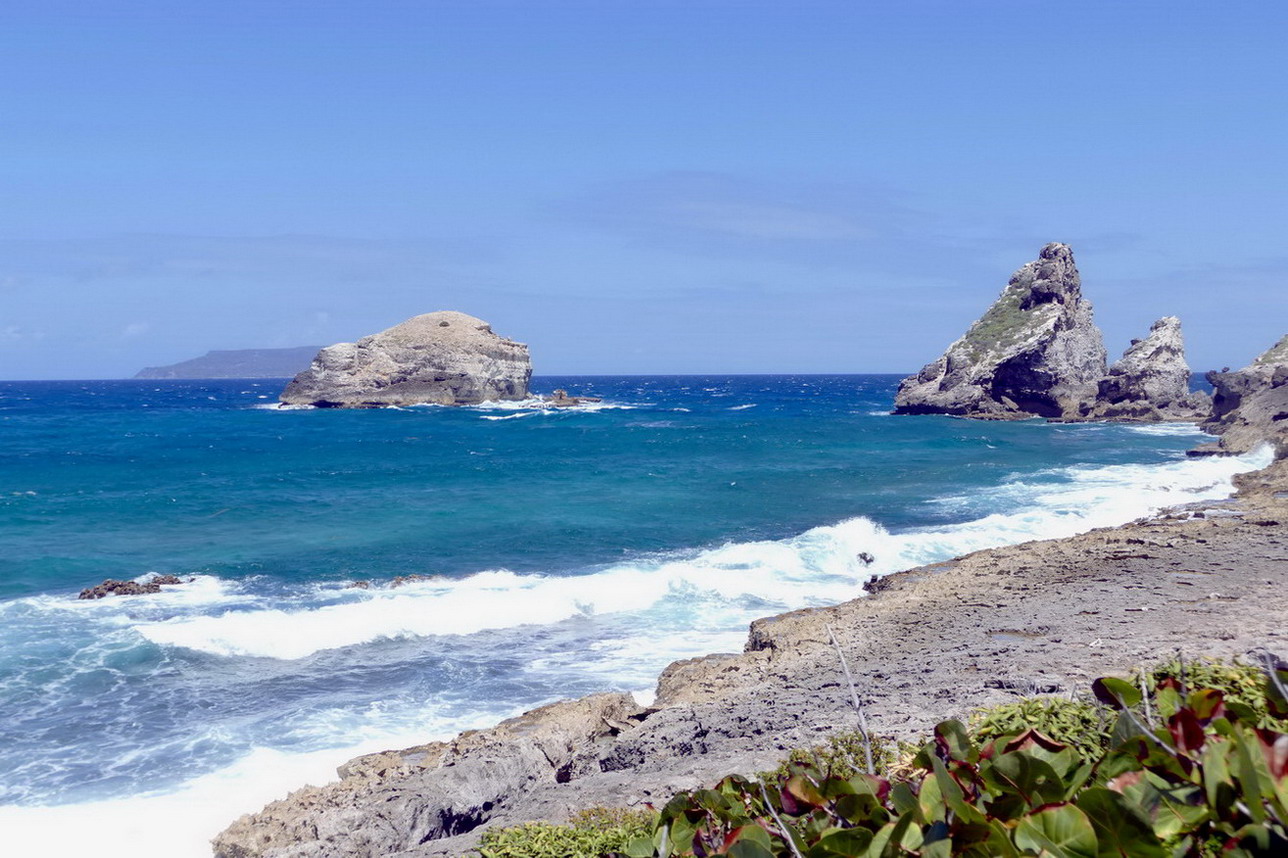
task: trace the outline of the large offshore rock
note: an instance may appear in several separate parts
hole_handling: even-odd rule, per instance
[[[1042,248],[1038,259],[1021,267],[989,310],[938,359],[901,383],[895,401],[895,414],[947,414],[996,419],[1015,419],[1037,416],[1055,418],[1076,417],[1084,405],[1094,399],[1098,382],[1106,373],[1106,353],[1101,332],[1093,321],[1091,303],[1082,298],[1079,275],[1069,246],[1053,242]]]
[[[1204,430],[1220,435],[1220,446],[1225,452],[1236,453],[1246,452],[1264,441],[1273,443],[1279,456],[1288,455],[1288,334],[1246,367],[1235,371],[1209,372],[1206,377],[1213,386],[1212,415],[1202,426]]]
[[[1155,322],[1146,338],[1134,341],[1099,383],[1096,400],[1084,406],[1083,417],[1089,420],[1110,420],[1147,422],[1199,420],[1209,415],[1211,404],[1207,394],[1189,391],[1190,369],[1185,358],[1180,319],[1169,315]]]
[[[309,367],[286,386],[280,398],[283,403],[329,407],[367,407],[423,404],[462,405],[494,400],[515,400],[527,398],[531,367],[527,346],[496,335],[485,321],[459,312],[443,311],[420,315],[354,343],[341,343],[321,349]]]

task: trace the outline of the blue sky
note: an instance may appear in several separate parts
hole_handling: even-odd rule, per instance
[[[350,340],[429,310],[458,309],[487,319],[502,334],[530,343],[537,373],[910,372],[939,354],[996,297],[1011,273],[1051,239],[1071,243],[1113,357],[1162,314],[1182,316],[1194,369],[1243,364],[1288,330],[1288,4],[1277,2],[809,2],[486,0],[399,2],[77,2],[9,0],[0,11],[0,378],[114,377],[221,348],[292,346]]]

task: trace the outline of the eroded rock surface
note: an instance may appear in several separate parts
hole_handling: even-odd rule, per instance
[[[1212,415],[1203,425],[1204,430],[1220,436],[1219,443],[1222,451],[1234,453],[1247,452],[1265,439],[1274,444],[1279,456],[1288,455],[1288,334],[1244,368],[1235,371],[1209,372],[1206,377],[1213,386]]]
[[[1083,405],[1094,399],[1100,379],[1106,375],[1106,352],[1100,330],[1093,321],[1091,304],[1081,296],[1081,280],[1069,245],[1054,243],[1043,246],[1038,259],[1019,268],[994,304],[942,356],[902,382],[896,396],[896,414],[948,414],[990,419],[1017,419],[1035,416],[1054,418],[1077,417]]]
[[[1282,462],[1239,479],[1240,499],[1061,540],[1032,542],[984,552],[886,577],[877,593],[839,605],[797,611],[753,622],[745,652],[679,661],[663,672],[654,705],[642,709],[625,696],[608,694],[547,706],[488,730],[466,733],[454,741],[360,757],[340,767],[338,783],[303,789],[237,822],[214,841],[219,858],[273,858],[467,855],[483,829],[537,819],[562,820],[584,807],[661,805],[677,790],[712,785],[727,773],[771,769],[789,748],[815,745],[831,732],[855,728],[849,688],[831,639],[845,651],[870,723],[879,736],[922,738],[939,719],[964,716],[971,708],[1015,700],[1029,689],[1084,692],[1092,679],[1176,654],[1235,655],[1263,646],[1283,655],[1288,647],[1288,498],[1288,463]]]
[[[1082,416],[1087,419],[1150,422],[1204,419],[1210,411],[1211,403],[1207,394],[1189,391],[1190,369],[1185,358],[1183,337],[1179,317],[1169,316],[1154,322],[1146,338],[1134,341],[1099,383],[1095,401],[1084,406]]]
[[[100,599],[108,596],[123,595],[142,595],[159,593],[163,585],[175,585],[183,583],[179,577],[172,575],[157,575],[146,581],[142,582],[131,580],[105,579],[101,584],[81,590],[77,599],[86,600]]]
[[[326,407],[367,407],[426,404],[463,405],[495,400],[518,400],[526,398],[532,370],[527,346],[496,335],[486,322],[460,312],[443,311],[419,315],[387,330],[350,343],[331,345],[318,352],[309,369],[297,375],[280,396],[282,403]]]

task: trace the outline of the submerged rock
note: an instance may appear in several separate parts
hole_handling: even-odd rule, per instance
[[[1211,417],[1201,426],[1204,430],[1220,436],[1219,442],[1223,451],[1230,453],[1248,452],[1263,441],[1271,441],[1280,457],[1288,455],[1288,334],[1244,368],[1234,371],[1209,372],[1205,378],[1214,386]]]
[[[895,401],[896,414],[946,414],[995,419],[1020,419],[1035,416],[1054,418],[1076,417],[1085,403],[1094,400],[1099,380],[1106,375],[1106,353],[1101,332],[1093,321],[1091,304],[1082,297],[1080,279],[1069,245],[1052,243],[1042,248],[1038,259],[1021,267],[989,310],[938,359],[901,383]]]
[[[77,598],[84,600],[100,599],[110,595],[140,595],[160,593],[162,585],[174,585],[183,583],[179,577],[172,575],[158,575],[145,582],[129,580],[106,579],[101,584],[81,590]]]
[[[391,328],[351,343],[340,343],[320,350],[309,368],[287,385],[280,398],[283,403],[327,407],[369,407],[425,404],[462,405],[494,400],[520,400],[526,398],[532,370],[527,346],[496,335],[485,321],[459,312],[443,311],[419,315]]]
[[[598,403],[602,401],[600,397],[580,396],[570,396],[565,389],[555,389],[550,399],[543,401],[542,405],[557,408],[572,408],[588,404]]]
[[[1083,419],[1152,422],[1204,419],[1210,411],[1210,400],[1206,393],[1190,393],[1189,386],[1191,371],[1184,356],[1184,344],[1179,317],[1168,316],[1154,322],[1146,339],[1135,340],[1099,383],[1095,401],[1084,406],[1082,413]]]

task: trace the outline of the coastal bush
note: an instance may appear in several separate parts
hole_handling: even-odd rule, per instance
[[[824,743],[807,748],[792,749],[776,769],[760,774],[763,779],[773,779],[789,776],[792,764],[810,764],[814,770],[827,777],[851,778],[865,771],[864,735],[859,730],[831,734]],[[903,768],[918,750],[917,746],[877,736],[870,738],[875,773],[890,777]]]
[[[1088,701],[1042,696],[980,709],[972,712],[969,721],[971,732],[977,742],[985,742],[1008,735],[1017,735],[1027,730],[1035,730],[1062,744],[1070,746],[1084,759],[1094,759],[1104,752],[1109,742],[1112,719],[1104,707]]]
[[[484,832],[478,848],[479,858],[596,858],[625,850],[628,844],[641,838],[649,838],[658,820],[657,812],[603,807],[581,811],[566,824],[539,822]]]
[[[1288,716],[1288,672],[1272,666],[1259,681],[1257,699],[1250,703],[1218,688],[1194,683],[1195,671],[1186,668],[1186,681],[1165,672],[1154,679],[1147,699],[1139,681],[1105,678],[1094,683],[1093,693],[1113,714],[1104,749],[1088,753],[1030,728],[985,739],[955,720],[940,723],[902,780],[858,773],[844,779],[821,770],[812,761],[792,762],[774,778],[727,777],[714,788],[680,793],[665,806],[651,836],[632,839],[620,853],[631,858],[726,855],[735,858],[979,858],[1031,856],[1066,858],[1229,856],[1239,858],[1288,854],[1288,732],[1259,724],[1262,715],[1278,723]],[[1246,693],[1241,672],[1237,692]],[[1001,716],[991,723],[1003,730]]]

